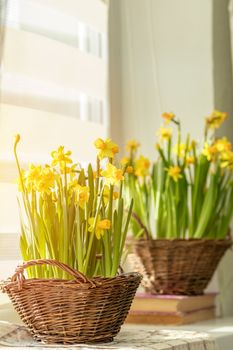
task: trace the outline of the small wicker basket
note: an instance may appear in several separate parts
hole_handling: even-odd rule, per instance
[[[142,276],[138,273],[134,273],[122,274],[113,278],[88,278],[79,272],[62,263],[52,260],[35,260],[29,261],[17,267],[16,271],[10,281],[4,282],[1,289],[8,294],[16,310],[23,321],[34,338],[45,343],[60,343],[65,344],[103,342],[112,341],[119,331],[127,315],[136,291],[141,281]],[[68,273],[74,278],[73,280],[51,279],[25,279],[24,274],[25,269],[34,265],[42,265],[47,264],[60,268]]]
[[[133,270],[142,273],[144,276],[142,284],[147,292],[154,294],[170,294],[199,295],[203,294],[204,290],[207,286],[215,271],[219,262],[227,249],[233,245],[231,239],[220,240],[216,239],[209,239],[204,240],[200,239],[179,239],[169,240],[165,239],[151,240],[141,239],[133,243],[134,250],[134,254],[130,254],[131,265],[133,265]]]

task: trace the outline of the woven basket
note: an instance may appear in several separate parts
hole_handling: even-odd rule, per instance
[[[131,265],[133,261],[133,269],[143,274],[144,278],[142,283],[147,292],[154,294],[169,294],[202,295],[214,273],[220,260],[226,251],[232,244],[231,239],[221,240],[209,240],[193,239],[187,240],[183,239],[165,240],[167,239],[155,240],[149,240],[141,239],[134,243],[134,254],[131,254]]]
[[[3,282],[1,289],[8,294],[16,310],[23,321],[34,338],[45,343],[61,343],[65,344],[103,342],[110,342],[117,335],[127,315],[136,291],[141,281],[142,276],[138,273],[134,273],[122,274],[113,278],[104,278],[98,277],[89,279],[77,271],[62,263],[52,260],[33,260],[25,263],[17,268],[15,273],[10,281]],[[42,265],[48,264],[62,269],[75,278],[73,280],[51,279],[25,279],[24,274],[24,269],[34,265]]]

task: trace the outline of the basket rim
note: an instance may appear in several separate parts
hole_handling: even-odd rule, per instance
[[[173,238],[169,239],[165,238],[160,238],[158,239],[154,238],[150,239],[142,238],[131,240],[135,243],[142,242],[148,242],[146,243],[153,242],[161,242],[165,243],[166,242],[168,243],[173,242],[188,243],[192,242],[194,243],[203,242],[214,243],[212,242],[218,243],[222,243],[233,244],[233,241],[231,237],[228,237],[223,239],[209,238],[200,239],[198,238]]]
[[[96,283],[92,286],[89,281],[81,283],[77,283],[76,280],[72,279],[66,280],[68,279],[49,278],[45,279],[35,278],[25,279],[22,285],[40,284],[52,286],[73,287],[81,289],[83,288],[88,289],[102,287],[111,284],[115,282],[122,282],[130,280],[142,280],[142,274],[138,272],[128,272],[124,273],[120,273],[119,275],[112,277],[106,277],[98,276],[88,279]],[[18,285],[18,281],[12,281],[9,279],[0,282],[0,291],[7,292],[7,289]]]

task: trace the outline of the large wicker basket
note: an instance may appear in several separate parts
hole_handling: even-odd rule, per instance
[[[138,286],[139,286],[142,276],[138,273],[134,273],[122,274],[113,278],[95,278],[89,279],[77,271],[62,263],[52,260],[33,260],[25,263],[17,268],[15,273],[10,281],[3,282],[2,290],[8,294],[16,310],[23,321],[34,338],[45,343],[61,343],[65,344],[103,342],[112,341],[119,331],[126,317]],[[24,274],[24,269],[34,265],[41,265],[46,264],[58,267],[67,272],[75,278],[72,280],[50,279],[25,279]]]
[[[147,292],[154,294],[173,294],[196,295],[203,294],[204,289],[206,288],[220,260],[226,251],[232,244],[231,239],[220,240],[182,239],[166,240],[168,239],[152,240],[141,239],[134,243],[134,254],[131,254],[131,263],[133,260],[134,270],[144,274],[143,284]]]

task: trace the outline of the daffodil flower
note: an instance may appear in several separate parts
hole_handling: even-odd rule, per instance
[[[150,163],[149,159],[141,155],[135,162],[135,175],[140,177],[144,177],[148,175],[149,173]]]
[[[52,150],[51,155],[53,159],[51,165],[54,166],[58,165],[62,168],[63,168],[67,165],[65,164],[71,164],[72,162],[72,158],[71,160],[70,155],[73,153],[70,151],[65,152],[64,150],[64,146],[59,146],[58,150],[57,151],[53,151]]]
[[[78,184],[77,184],[75,188],[74,188],[76,195],[76,203],[78,203],[81,208],[84,209],[86,204],[87,203],[88,203],[89,198],[90,194],[90,190],[88,186],[82,186]]]
[[[127,172],[125,173],[132,174],[134,173],[134,169],[133,166],[127,166],[125,171]]]
[[[77,164],[73,164],[72,166],[68,167],[67,167],[65,162],[63,162],[60,164],[60,168],[61,174],[70,174],[71,176],[71,177],[75,175],[76,171]]]
[[[130,161],[129,157],[123,157],[120,162],[121,164],[124,168],[126,173],[132,174],[134,171],[134,169],[132,165],[128,165]]]
[[[128,157],[123,157],[120,161],[121,165],[123,165],[123,166],[128,164],[130,160],[130,158]]]
[[[96,171],[93,171],[93,176],[94,180],[95,180],[100,177],[100,175],[102,171],[101,167],[98,171],[94,170]]]
[[[218,150],[216,146],[213,144],[214,145],[210,145],[206,142],[205,141],[204,148],[202,151],[202,154],[206,157],[208,161],[213,161],[211,160],[215,159],[216,155],[218,154]]]
[[[51,189],[54,188],[57,177],[57,174],[48,166],[45,167],[45,168],[41,170],[40,176],[35,180],[35,184],[37,191],[42,192],[40,193],[45,193],[49,195],[51,193]]]
[[[90,232],[94,232],[96,236],[96,237],[99,241],[103,235],[104,235],[105,231],[110,229],[111,228],[111,224],[110,220],[106,219],[100,220],[100,217],[98,217],[96,224],[96,228],[95,225],[95,217],[90,217],[88,220],[89,227],[88,230]]]
[[[179,166],[171,166],[166,170],[168,171],[168,175],[176,182],[178,182],[179,179],[182,178],[181,169]]]
[[[216,110],[214,110],[210,116],[206,117],[206,127],[211,129],[215,129],[219,128],[226,119],[227,117],[227,113]]]
[[[221,157],[221,168],[228,168],[232,170],[233,170],[233,152],[231,151],[224,151],[226,152],[222,152]]]
[[[171,112],[170,113],[166,112],[165,111],[162,115],[162,117],[165,121],[165,123],[169,123],[171,121],[175,119],[175,114]]]
[[[186,165],[190,165],[195,163],[195,158],[192,156],[187,156],[186,159]]]
[[[226,152],[230,151],[232,146],[231,145],[231,144],[227,138],[226,137],[222,137],[224,138],[218,139],[216,140],[214,144],[214,145],[218,151],[219,153]]]
[[[173,150],[174,154],[178,155],[179,158],[183,158],[185,155],[186,145],[183,143],[179,143],[181,144],[176,144],[173,148]]]
[[[135,139],[132,139],[128,141],[126,145],[126,150],[130,152],[132,151],[136,151],[140,146],[140,142],[139,144]]]
[[[32,164],[29,164],[29,168],[28,169],[24,174],[24,181],[26,189],[29,191],[33,189],[35,190],[39,181],[40,181],[42,171],[42,167],[40,166],[36,166]]]
[[[115,154],[119,152],[119,146],[111,141],[112,140],[108,138],[104,141],[103,139],[99,138],[93,143],[98,151],[98,158],[101,160],[105,158],[114,158]]]
[[[113,165],[110,163],[108,163],[106,169],[101,171],[101,176],[105,177],[107,181],[107,183],[112,184],[110,185],[114,185],[116,184],[124,179],[123,172],[122,170],[117,168]]]
[[[163,140],[167,141],[171,138],[172,134],[172,129],[161,127],[159,130],[159,135],[161,140]]]

